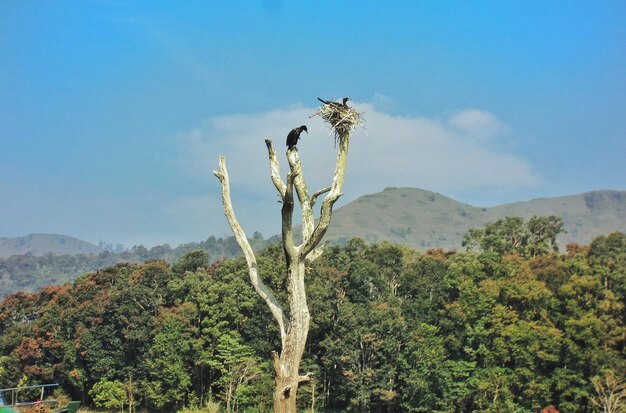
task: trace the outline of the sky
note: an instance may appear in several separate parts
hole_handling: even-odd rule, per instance
[[[257,230],[267,237],[280,231],[280,214],[277,193],[271,182],[264,139],[272,138],[286,176],[285,138],[290,129],[305,123],[310,131],[297,144],[311,192],[330,183],[336,151],[328,126],[310,116],[317,110],[317,97],[337,100],[347,95],[366,121],[352,138],[343,196],[335,207],[391,186],[427,189],[475,206],[489,206],[537,198],[575,194],[598,189],[626,190],[626,1],[550,1],[248,1],[0,1],[0,238],[39,233],[65,234],[96,243],[152,246],[167,243],[171,245],[232,235],[221,209],[219,181],[212,175],[220,155],[226,156],[235,211],[248,236]]]

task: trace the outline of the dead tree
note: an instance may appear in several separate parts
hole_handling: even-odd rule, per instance
[[[324,252],[319,245],[330,224],[333,206],[342,194],[350,137],[350,133],[361,124],[360,114],[353,109],[344,105],[323,104],[315,114],[331,124],[338,146],[336,165],[331,186],[319,190],[310,195],[306,183],[297,149],[287,149],[287,155],[290,171],[287,175],[285,182],[281,179],[279,163],[271,140],[265,140],[268,152],[271,179],[278,192],[282,202],[282,239],[287,269],[286,280],[288,308],[284,308],[269,288],[264,284],[259,275],[255,255],[243,231],[236,218],[231,201],[228,175],[224,157],[220,155],[218,171],[213,171],[221,184],[224,212],[237,241],[244,253],[248,268],[250,281],[258,294],[268,306],[279,327],[281,342],[281,352],[273,352],[273,365],[275,373],[274,413],[296,413],[296,395],[299,384],[311,379],[310,374],[300,375],[299,368],[309,330],[310,318],[305,287],[305,277],[308,266]],[[294,189],[302,214],[302,241],[299,245],[295,244],[293,231]],[[319,218],[316,224],[313,208],[318,198],[323,194],[327,194],[322,201]]]

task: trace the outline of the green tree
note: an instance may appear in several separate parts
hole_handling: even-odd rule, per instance
[[[397,288],[397,294],[401,303],[403,315],[412,322],[423,322],[431,324],[435,324],[448,297],[447,286],[444,280],[448,271],[448,266],[445,257],[425,254],[404,267],[399,274]]]
[[[96,406],[103,407],[109,409],[120,409],[120,413],[122,411],[127,397],[123,382],[115,380],[111,381],[104,379],[94,385],[92,389],[89,392],[93,399]]]
[[[588,255],[589,262],[594,273],[599,276],[604,287],[614,292],[623,303],[626,304],[626,235],[620,232],[616,232],[606,236],[601,236],[594,239],[590,245]]]
[[[188,252],[172,265],[172,271],[177,274],[181,275],[188,271],[193,272],[199,268],[203,268],[209,266],[209,252],[202,250],[196,250]]]
[[[421,322],[407,338],[405,346],[398,356],[400,360],[399,377],[399,397],[401,410],[407,412],[428,412],[454,410],[454,400],[449,397],[451,392],[449,388],[453,383],[453,379],[444,342],[444,338],[440,335],[437,327]]]
[[[530,218],[526,224],[528,231],[528,237],[526,249],[526,255],[532,257],[542,255],[552,252],[558,252],[559,247],[556,241],[556,237],[565,230],[561,217],[553,216],[534,216]]]
[[[228,334],[224,334],[219,338],[216,350],[217,354],[211,364],[220,374],[217,384],[221,387],[221,395],[225,402],[227,412],[235,411],[238,402],[247,395],[249,382],[260,377],[263,371],[262,364],[260,360],[249,346],[243,345],[238,337]]]
[[[336,326],[324,340],[322,344],[322,362],[327,373],[331,375],[331,386],[336,399],[329,402],[335,404],[344,404],[354,411],[365,412],[375,405],[379,408],[393,406],[397,401],[398,393],[397,378],[399,361],[398,356],[406,329],[406,325],[397,306],[380,300],[374,300],[364,303],[353,303],[346,301],[340,304]]]
[[[554,216],[542,217],[534,216],[525,223],[522,217],[508,216],[491,223],[487,223],[483,229],[472,229],[464,235],[462,243],[468,250],[492,251],[500,255],[516,253],[526,257],[532,257],[558,251],[556,240],[557,235],[563,231],[563,224],[561,218]]]
[[[148,350],[146,395],[148,402],[156,408],[182,406],[189,391],[192,381],[188,364],[191,338],[188,323],[195,313],[192,305],[182,305],[182,306],[163,311],[156,323],[156,333]]]

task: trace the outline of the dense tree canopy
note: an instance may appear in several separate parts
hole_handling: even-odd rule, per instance
[[[494,222],[486,225],[484,229],[472,229],[464,236],[462,244],[469,249],[478,248],[484,251],[493,251],[499,254],[508,254],[517,253],[523,256],[532,257],[558,251],[558,246],[556,240],[557,235],[563,231],[563,224],[562,219],[556,216],[533,216],[526,223],[521,217],[505,217]]]
[[[206,241],[183,244],[173,248],[167,244],[155,246],[149,249],[141,245],[137,245],[125,250],[112,251],[106,250],[98,254],[57,255],[49,254],[43,256],[21,255],[16,255],[0,260],[0,299],[17,291],[33,292],[46,286],[72,281],[78,276],[86,272],[94,271],[121,263],[142,263],[148,260],[161,259],[173,264],[186,254],[193,251],[204,252],[208,254],[213,261],[225,258],[240,256],[241,252],[234,237],[218,238],[211,236]],[[255,251],[262,250],[270,243],[276,242],[280,238],[276,236],[265,241],[260,233],[255,232],[250,242]]]
[[[626,235],[617,233],[595,239],[589,246],[570,245],[564,254],[557,253],[552,236],[559,223],[553,220],[522,223],[511,220],[502,223],[501,241],[492,237],[480,250],[459,253],[436,250],[421,252],[386,243],[370,245],[356,238],[344,246],[331,246],[306,275],[312,322],[303,370],[313,372],[315,379],[299,388],[299,401],[303,408],[312,405],[332,411],[369,412],[533,412],[543,411],[600,412],[598,391],[613,382],[623,383],[626,366],[625,328],[626,286]],[[234,411],[267,411],[272,401],[272,368],[263,362],[279,345],[271,315],[248,284],[244,259],[229,259],[209,265],[207,254],[193,250],[171,265],[159,260],[138,264],[122,264],[84,275],[71,284],[47,288],[35,294],[15,293],[0,303],[0,387],[11,387],[18,383],[58,382],[72,397],[103,406],[143,406],[152,411],[174,411],[185,406],[201,406],[212,400]],[[284,269],[281,247],[274,244],[258,257],[266,283],[278,291]]]

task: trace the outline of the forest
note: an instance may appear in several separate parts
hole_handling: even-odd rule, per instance
[[[24,255],[14,255],[4,259],[0,259],[0,299],[17,291],[34,291],[46,286],[60,284],[71,281],[81,274],[121,263],[142,263],[148,260],[160,259],[171,263],[177,260],[190,251],[201,250],[208,252],[212,261],[240,256],[241,250],[233,237],[219,238],[211,236],[204,241],[182,244],[174,248],[167,244],[147,248],[142,245],[136,245],[127,249],[119,248],[115,250],[109,245],[105,251],[97,254],[56,255],[51,253],[42,256]],[[276,242],[281,239],[275,235],[266,240],[257,231],[249,241],[255,250],[260,251],[270,243]]]
[[[322,412],[602,412],[609,400],[603,395],[624,390],[626,366],[626,235],[618,232],[595,238],[589,245],[569,244],[560,253],[554,237],[563,228],[557,217],[535,217],[525,222],[520,218],[508,217],[466,234],[466,251],[418,250],[389,243],[369,244],[354,238],[345,245],[331,245],[306,273],[312,323],[301,371],[315,378],[298,389],[299,407]],[[119,264],[82,275],[71,284],[47,287],[36,293],[14,293],[0,303],[0,387],[57,382],[67,396],[104,409],[169,412],[219,405],[223,411],[264,412],[271,410],[273,380],[270,354],[281,345],[272,316],[249,284],[244,258],[213,260],[206,251],[194,249],[171,264],[163,260],[150,260],[140,264]],[[284,254],[281,244],[271,244],[258,255],[259,271],[264,280],[284,300]]]

